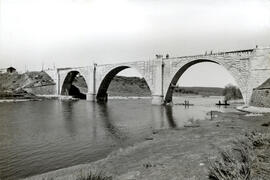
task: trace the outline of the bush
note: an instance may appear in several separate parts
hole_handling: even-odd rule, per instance
[[[240,99],[242,99],[242,95],[240,89],[235,86],[230,84],[226,86],[223,91],[223,95],[225,96],[225,100]]]
[[[250,132],[252,133],[247,133],[244,137],[237,141],[234,141],[234,144],[229,148],[220,151],[220,156],[213,160],[209,160],[209,173],[208,175],[210,180],[253,180],[257,179],[264,180],[270,180],[270,155],[269,151],[270,147],[270,133],[260,133],[256,131]]]
[[[235,146],[231,149],[223,150],[220,153],[220,159],[213,161],[209,161],[210,166],[209,169],[209,179],[212,180],[247,180],[251,179],[251,166],[253,158],[252,159],[253,155],[251,153],[250,146],[244,143],[238,142],[237,142]]]

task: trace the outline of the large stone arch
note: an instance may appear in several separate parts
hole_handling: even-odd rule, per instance
[[[170,74],[169,76],[165,76],[164,93],[165,91],[164,97],[164,101],[166,102],[170,102],[172,101],[173,85],[174,87],[179,79],[187,69],[196,64],[205,62],[209,62],[213,63],[218,64],[225,68],[228,72],[235,80],[242,94],[244,102],[248,103],[249,98],[247,94],[248,88],[247,89],[249,71],[247,67],[249,64],[247,60],[244,60],[236,59],[232,57],[224,57],[224,56],[221,58],[217,56],[218,57],[209,57],[201,59],[199,58],[192,58],[180,60],[179,59],[176,63],[170,62],[170,72],[166,74]],[[166,73],[166,69],[165,67],[165,72]]]
[[[127,63],[125,64],[107,65],[103,66],[99,66],[98,69],[96,76],[97,76],[96,83],[96,96],[97,100],[104,101],[108,100],[107,99],[107,90],[113,78],[120,72],[125,69],[131,68],[137,70],[138,73],[142,75],[142,76],[146,82],[152,94],[152,84],[150,76],[149,78],[149,73],[146,73],[145,64],[135,63]]]
[[[58,72],[59,74],[58,95],[68,95],[67,91],[69,91],[73,81],[78,74],[82,76],[85,81],[87,85],[88,90],[89,88],[89,71],[88,73],[87,68],[77,68],[71,69],[67,68],[69,69],[62,69]]]

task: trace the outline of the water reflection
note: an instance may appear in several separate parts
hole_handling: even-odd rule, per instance
[[[60,103],[62,110],[61,109],[62,115],[62,120],[64,123],[66,131],[67,130],[71,137],[73,137],[76,133],[76,123],[74,121],[74,115],[73,111],[75,106],[74,105],[75,102],[67,101],[61,102],[60,100]]]
[[[173,114],[173,110],[172,106],[165,106],[166,115],[169,127],[172,128],[176,128],[177,126],[177,125],[174,119]]]
[[[171,105],[167,105],[165,106],[153,106],[152,109],[151,114],[152,120],[152,124],[154,129],[172,128],[177,128],[177,125],[176,120],[173,114],[173,109],[175,108]],[[180,119],[182,118],[180,117],[179,117]]]
[[[96,112],[96,103],[92,103],[90,107],[88,102],[87,104],[87,109],[90,109],[92,106],[92,110],[93,111],[89,112],[88,116],[92,118],[89,120],[92,120],[92,139],[95,143],[96,142],[97,136],[97,122],[96,113],[93,112]]]
[[[153,129],[157,129],[162,128],[165,126],[164,111],[164,107],[162,106],[152,106],[151,111],[151,117],[152,125]]]
[[[121,143],[127,139],[127,135],[122,131],[115,125],[114,124],[113,116],[112,113],[109,112],[109,109],[107,103],[98,103],[97,105],[99,108],[99,116],[104,125],[105,129],[108,133],[114,137],[114,139],[120,142]]]
[[[120,147],[126,146],[142,140],[152,134],[152,130],[181,127],[190,119],[205,119],[206,113],[212,110],[220,110],[214,105],[217,99],[195,98],[191,100],[195,105],[191,106],[187,109],[183,106],[152,106],[149,100],[115,100],[111,101],[106,104],[99,104],[86,101],[52,101],[30,102],[10,104],[0,104],[0,179],[16,179],[32,175],[73,165],[85,163],[97,160],[103,158],[112,151]],[[179,99],[179,103],[184,101]]]

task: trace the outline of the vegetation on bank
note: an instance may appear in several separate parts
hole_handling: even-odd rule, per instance
[[[231,100],[242,99],[242,95],[240,89],[237,87],[233,85],[230,84],[226,86],[223,91],[223,95],[225,98],[225,100]]]
[[[262,180],[266,180],[270,179],[270,133],[262,133],[255,131],[251,131],[253,132],[248,133],[243,137],[238,139],[233,142],[233,145],[221,150],[218,158],[209,160],[209,167],[208,165],[209,172],[208,176],[209,180],[254,180],[258,179]],[[98,173],[94,173],[90,172],[86,177],[81,176],[76,180],[110,180],[114,179],[110,176],[107,176],[100,172]],[[266,126],[263,123],[262,126]]]
[[[174,94],[175,96],[183,94],[191,94],[195,95],[210,96],[222,96],[223,90],[224,90],[223,88],[213,87],[177,87],[175,88],[174,89]]]
[[[243,138],[235,141],[232,147],[222,150],[221,150],[219,158],[209,161],[209,180],[246,180],[257,179],[266,180],[270,179],[270,133],[260,133],[255,131],[248,134]]]
[[[97,173],[94,173],[90,171],[88,175],[86,177],[82,176],[76,179],[79,180],[112,180],[112,177],[110,176],[102,175],[105,174],[101,172]]]

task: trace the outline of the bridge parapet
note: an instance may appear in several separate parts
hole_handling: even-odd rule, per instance
[[[254,51],[254,49],[250,49],[246,50],[239,50],[235,51],[221,52],[205,54],[192,55],[188,56],[171,57],[169,58],[161,58],[166,61],[166,60],[179,59],[194,59],[198,58],[199,60],[199,58],[204,59],[210,57],[223,56],[221,57],[230,56],[251,56],[251,55]]]

